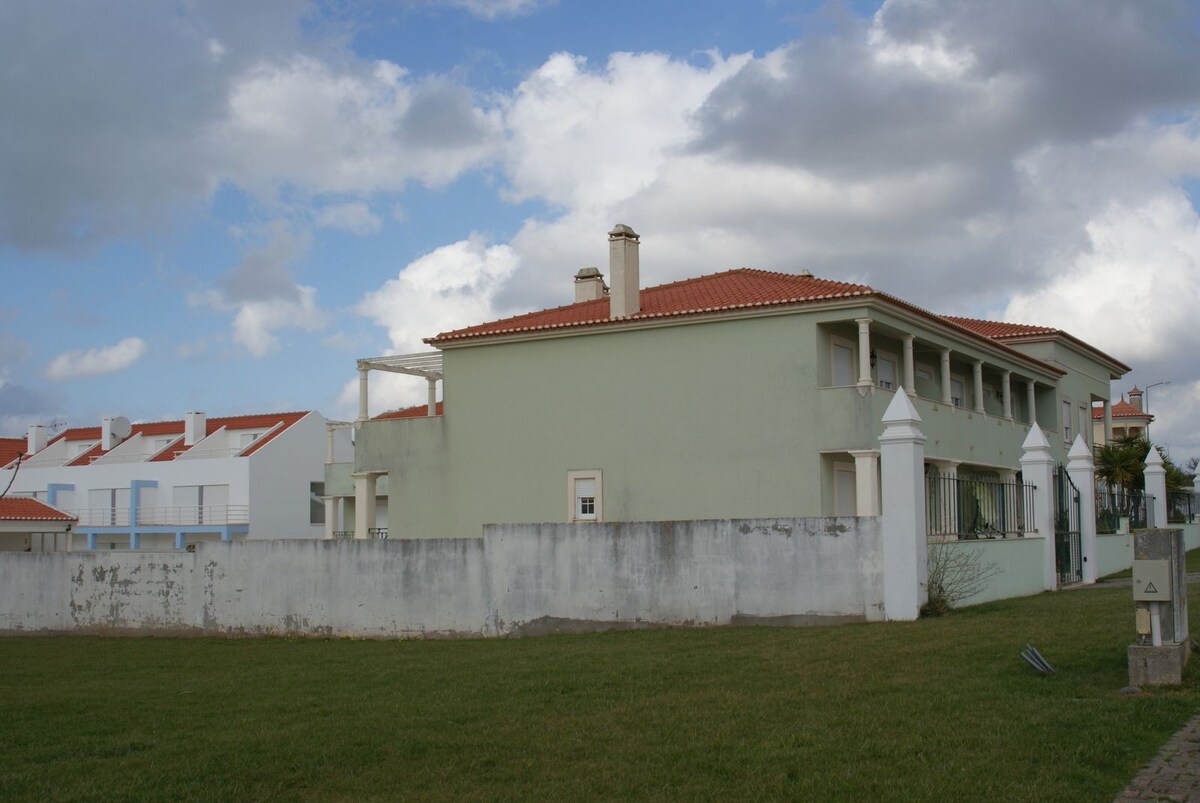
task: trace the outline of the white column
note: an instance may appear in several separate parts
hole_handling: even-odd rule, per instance
[[[431,377],[427,377],[428,388],[427,401],[427,416],[436,416],[436,390],[437,382],[436,378]]]
[[[889,620],[915,620],[927,598],[928,550],[925,527],[924,488],[924,436],[919,427],[921,419],[906,393],[895,393],[883,417],[884,430],[879,439],[882,476],[883,592],[885,618]]]
[[[1109,443],[1112,439],[1112,411],[1111,402],[1107,400],[1103,403],[1104,424],[1103,427],[1103,443]]]
[[[1054,468],[1055,462],[1050,450],[1050,445],[1040,427],[1034,425],[1030,430],[1022,446],[1024,453],[1020,460],[1024,483],[1033,484],[1033,515],[1030,524],[1038,536],[1043,539],[1043,586],[1045,590],[1057,589],[1054,524],[1055,520]]]
[[[1037,425],[1036,403],[1035,380],[1027,380],[1027,401],[1029,424]]]
[[[947,405],[952,405],[951,377],[950,362],[950,349],[941,349],[941,372],[942,402]]]
[[[973,399],[975,412],[983,413],[985,411],[983,395],[983,372],[982,374],[983,363],[979,360],[975,360],[973,364]]]
[[[1153,521],[1148,523],[1148,527],[1161,528],[1167,527],[1167,503],[1166,470],[1161,456],[1156,448],[1151,447],[1145,462],[1144,481],[1146,494],[1153,497],[1152,508]]]
[[[1094,464],[1091,450],[1080,432],[1076,437],[1068,453],[1067,472],[1072,482],[1080,494],[1079,523],[1081,538],[1082,568],[1082,583],[1093,583],[1096,579],[1097,554]]]
[[[359,405],[358,422],[369,420],[368,389],[368,379],[369,369],[360,365],[358,369],[359,373]]]
[[[1012,420],[1013,416],[1012,409],[1011,380],[1011,372],[1006,370],[1002,372],[1002,385],[1001,389],[1002,395],[1003,415],[1005,419]]]
[[[855,320],[858,325],[858,362],[859,374],[857,382],[860,389],[870,388],[873,383],[871,375],[870,356],[870,327],[871,319],[864,318]]]
[[[334,531],[339,529],[337,520],[338,514],[338,506],[336,497],[326,496],[324,500],[325,519],[324,534],[324,539],[332,539]]]
[[[355,482],[355,522],[354,539],[366,539],[370,537],[369,530],[374,527],[374,522],[376,502],[376,489],[377,477],[375,473],[364,472],[352,475]]]
[[[880,515],[879,450],[849,450],[855,462],[857,516],[864,516],[873,517]]]
[[[908,390],[909,397],[915,397],[917,394],[915,390],[914,340],[914,336],[910,335],[904,335],[903,341],[904,379],[904,385]]]

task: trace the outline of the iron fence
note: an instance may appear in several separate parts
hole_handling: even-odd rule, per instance
[[[1098,534],[1110,534],[1119,532],[1123,519],[1128,520],[1128,529],[1140,529],[1154,526],[1153,517],[1153,496],[1138,490],[1129,491],[1121,488],[1105,488],[1101,486],[1096,493],[1096,525]]]
[[[926,480],[926,503],[927,535],[932,538],[966,540],[1023,537],[1032,525],[1034,510],[1034,485],[966,478],[928,476]]]
[[[1195,495],[1192,491],[1173,491],[1168,493],[1167,502],[1168,524],[1192,523],[1196,520]]]

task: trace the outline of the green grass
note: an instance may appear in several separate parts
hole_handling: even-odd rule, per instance
[[[1196,573],[1200,572],[1200,548],[1185,552],[1185,570],[1189,573]],[[1108,575],[1098,579],[1104,580],[1127,579],[1132,577],[1132,568],[1128,568]]]
[[[1125,647],[1132,637],[1133,608],[1128,589],[1088,589],[989,604],[930,621],[805,629],[739,628],[662,630],[501,640],[419,641],[150,639],[58,637],[0,639],[0,800],[487,799],[1109,800],[1200,706],[1200,669],[1193,662],[1183,687],[1128,697],[1117,693],[1126,683]],[[1054,676],[1038,676],[1017,654],[1029,640],[1059,669]]]

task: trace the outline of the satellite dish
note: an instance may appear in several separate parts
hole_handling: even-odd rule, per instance
[[[129,437],[132,431],[132,426],[129,419],[119,415],[111,420],[111,433],[118,439],[123,440]]]

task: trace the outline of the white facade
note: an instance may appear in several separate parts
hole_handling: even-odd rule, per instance
[[[22,461],[9,493],[33,496],[79,516],[69,549],[180,550],[197,541],[279,538],[322,538],[324,531],[323,481],[327,447],[325,418],[316,412],[206,419],[200,414],[188,414],[189,436],[195,436],[198,417],[200,437],[185,437],[185,421],[134,424],[124,439],[115,444],[108,419],[103,427],[79,428],[62,433]],[[353,453],[347,432],[334,441],[336,455],[345,460]],[[12,467],[0,470],[0,487],[7,485],[14,472]],[[104,434],[109,434],[111,449],[102,450]],[[33,433],[29,442],[39,446],[40,433]]]

